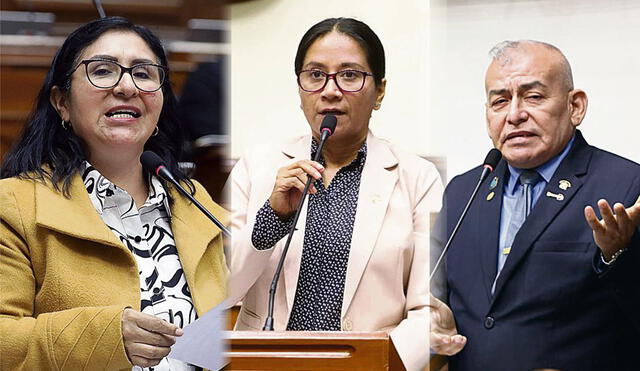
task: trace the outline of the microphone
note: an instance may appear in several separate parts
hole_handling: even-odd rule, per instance
[[[494,169],[502,157],[501,153],[498,149],[492,148],[485,158],[483,165],[483,169],[475,188],[455,226],[452,232],[431,273],[429,279],[431,281],[439,267],[450,246],[452,241],[456,234],[463,220],[466,215],[471,204],[479,190],[481,184]]]
[[[180,193],[187,198],[194,204],[224,233],[228,236],[232,236],[230,232],[224,225],[193,197],[190,193],[185,190],[173,176],[170,171],[166,168],[166,164],[164,162],[157,154],[152,151],[144,151],[140,157],[140,161],[145,170],[173,184]]]
[[[296,230],[296,225],[298,220],[311,183],[313,179],[311,176],[307,176],[307,181],[303,191],[303,195],[300,199],[289,234],[275,272],[269,291],[268,314],[264,325],[263,330],[274,331],[273,324],[274,320],[273,316],[275,296],[278,282],[294,231]],[[337,123],[337,118],[333,115],[326,115],[323,120],[320,128],[321,136],[319,145],[313,160],[317,162],[320,157],[322,149],[326,140],[334,133]]]

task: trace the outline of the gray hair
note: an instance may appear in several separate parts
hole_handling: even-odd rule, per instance
[[[508,40],[504,41],[500,42],[490,49],[489,54],[494,61],[504,60],[505,63],[509,63],[510,60],[508,56],[509,49],[518,49],[523,44],[532,44],[542,46],[555,52],[560,56],[560,65],[562,77],[565,85],[571,91],[574,87],[571,67],[567,59],[560,49],[551,44],[534,40],[515,40],[517,41]]]

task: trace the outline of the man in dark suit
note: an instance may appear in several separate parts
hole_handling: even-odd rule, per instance
[[[485,180],[448,252],[442,281],[447,284],[441,301],[432,297],[431,347],[437,353],[450,355],[449,371],[515,371],[541,369],[555,369],[565,371],[605,371],[640,370],[640,359],[635,353],[640,342],[640,164],[589,145],[576,128],[586,115],[587,99],[585,92],[574,89],[570,66],[563,54],[554,46],[535,41],[501,42],[491,52],[493,60],[487,71],[485,85],[487,95],[486,118],[489,136],[504,156],[493,173]],[[441,247],[448,239],[482,170],[477,168],[452,179],[445,192],[443,208],[433,236]]]

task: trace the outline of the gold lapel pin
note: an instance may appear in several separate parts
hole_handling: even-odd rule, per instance
[[[559,188],[566,191],[566,190],[572,186],[570,182],[567,180],[563,179],[559,181]]]
[[[493,192],[491,192],[487,195],[486,200],[489,201],[493,199],[495,195],[495,192],[491,191]]]
[[[563,201],[564,199],[564,195],[562,194],[556,194],[551,192],[547,192],[546,195],[548,197],[554,198],[558,201]]]

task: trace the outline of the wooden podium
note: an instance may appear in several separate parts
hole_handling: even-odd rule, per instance
[[[405,370],[386,332],[297,332],[289,331],[285,332],[261,331],[229,331],[229,338],[230,348],[227,354],[230,363],[223,370],[276,370],[280,371],[301,370],[330,370],[334,371],[345,370],[365,370],[369,371],[396,370]]]
[[[229,342],[229,351],[225,354],[231,363],[222,370],[233,371],[243,370],[248,371],[267,370],[290,371],[296,370],[367,371],[405,371],[404,367],[387,332],[335,332],[251,331],[227,331]],[[430,370],[439,370],[444,363],[441,357],[431,358]]]

